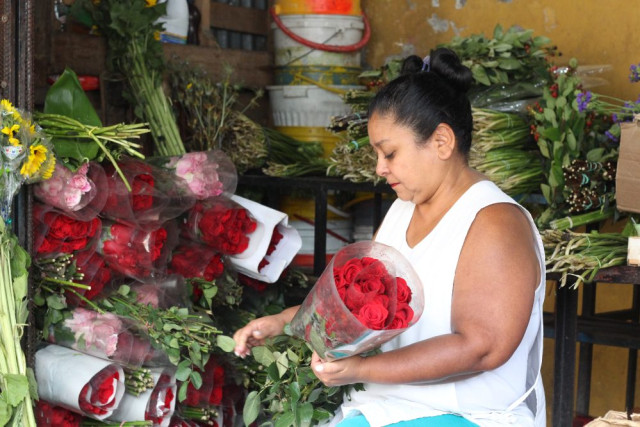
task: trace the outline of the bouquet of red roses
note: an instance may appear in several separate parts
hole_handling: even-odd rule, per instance
[[[152,370],[151,374],[153,378],[154,386],[147,390],[136,396],[132,394],[125,394],[120,404],[110,417],[109,420],[122,422],[131,421],[151,421],[154,426],[159,426],[164,427],[169,426],[170,421],[175,409],[177,392],[176,391],[175,370],[172,368],[160,368]]]
[[[235,193],[238,179],[235,166],[229,157],[221,150],[212,150],[208,151],[186,153],[179,156],[149,158],[147,162],[172,172],[176,177],[185,181],[190,192],[198,201],[221,195],[223,193],[231,194]]]
[[[224,195],[197,202],[193,208],[188,211],[182,227],[182,234],[184,238],[204,243],[219,252],[226,255],[244,256],[249,246],[251,236],[256,230],[258,223],[251,215],[249,211],[236,202]]]
[[[35,372],[39,397],[54,406],[59,406],[95,419],[102,420],[110,416],[118,406],[125,392],[124,377],[123,369],[117,364],[67,348],[54,345],[49,345],[37,351],[35,355]]]
[[[230,198],[249,211],[251,215],[257,221],[256,229],[250,237],[247,249],[241,255],[234,255],[230,257],[230,262],[238,272],[257,280],[272,284],[277,281],[284,270],[291,262],[302,246],[302,240],[297,230],[288,225],[288,216],[284,213],[273,209],[251,200],[235,195]]]
[[[34,235],[34,245],[37,255],[69,253],[87,248],[93,247],[100,237],[101,224],[101,220],[96,217],[86,221],[78,220],[52,207],[34,202],[32,216]]]
[[[74,252],[73,257],[73,262],[77,271],[83,277],[80,279],[76,279],[76,282],[89,287],[88,289],[75,288],[72,293],[68,289],[65,293],[66,300],[69,307],[85,305],[85,299],[91,301],[102,295],[104,289],[120,276],[107,266],[103,257],[92,248],[83,250]],[[84,298],[83,300],[79,296]]]
[[[171,273],[178,274],[185,278],[201,278],[207,281],[213,281],[221,276],[224,272],[225,267],[223,255],[209,246],[185,239],[181,239],[179,243],[172,252],[168,270]]]
[[[348,245],[336,253],[304,301],[291,322],[292,333],[306,340],[322,358],[335,359],[355,355],[374,349],[402,332],[419,320],[424,306],[423,288],[417,275],[405,257],[392,247],[376,242],[365,241]]]
[[[140,228],[153,229],[168,220],[176,218],[193,206],[195,198],[188,189],[185,181],[176,177],[170,172],[157,167],[143,161],[127,157],[123,157],[117,162],[131,188],[128,187],[111,165],[105,167],[108,185],[104,190],[109,192],[101,216],[118,221],[136,225]]]
[[[50,343],[69,348],[96,357],[134,367],[143,366],[165,366],[168,361],[167,355],[161,350],[154,348],[147,333],[141,329],[141,325],[130,319],[110,313],[101,313],[79,307],[63,314],[64,319],[49,326],[48,330],[44,331],[45,337]]]
[[[168,257],[178,238],[178,231],[177,224],[171,220],[151,229],[143,229],[131,225],[105,220],[103,223],[101,240],[97,250],[104,258],[108,266],[126,276],[140,280],[144,280],[151,277],[160,277],[166,275],[166,264]]]
[[[56,162],[54,173],[50,179],[39,183],[34,186],[34,196],[39,200],[62,211],[67,215],[78,220],[87,221],[97,216],[103,208],[106,201],[107,191],[107,184],[106,175],[101,165],[96,162],[89,162],[83,164],[74,172],[62,164]]]

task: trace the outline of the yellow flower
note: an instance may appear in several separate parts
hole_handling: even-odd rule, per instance
[[[41,178],[44,180],[50,179],[54,172],[56,163],[56,159],[52,152],[50,150],[49,152],[50,154],[44,163],[41,169]]]
[[[2,133],[8,136],[9,143],[13,145],[14,146],[18,146],[20,145],[20,141],[16,138],[15,137],[15,133],[19,131],[20,127],[18,124],[15,124],[10,127],[6,126],[1,130]]]
[[[190,82],[190,83],[187,84],[186,89],[186,90],[190,90],[193,85],[194,84]]]
[[[8,112],[12,113],[16,110],[15,109],[9,100],[5,99],[2,99],[0,102],[0,107],[2,107],[2,109]]]
[[[157,0],[146,0],[146,7],[151,7],[156,6],[157,2]]]
[[[159,31],[155,31],[153,35],[154,39],[157,41],[161,40],[160,39],[160,33]]]
[[[47,154],[48,150],[44,145],[37,144],[30,146],[30,153],[26,161],[23,165],[20,171],[21,174],[26,177],[30,177],[36,174],[39,170],[47,158]]]

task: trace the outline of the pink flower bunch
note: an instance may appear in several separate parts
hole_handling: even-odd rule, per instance
[[[63,324],[74,333],[75,343],[74,348],[78,350],[93,349],[101,351],[107,356],[111,356],[117,351],[118,339],[119,333],[124,329],[121,321],[118,317],[111,313],[101,314],[97,312],[80,308],[76,308],[72,313],[72,317],[65,320]]]
[[[87,175],[89,164],[85,163],[75,172],[73,172],[60,163],[56,163],[54,172],[51,178],[40,183],[36,188],[36,195],[46,201],[57,200],[65,205],[57,207],[74,211],[81,209],[91,200],[87,197],[82,198],[93,189],[92,184]]]
[[[175,174],[186,181],[191,192],[199,199],[203,199],[220,195],[223,191],[223,183],[220,181],[218,173],[218,165],[210,160],[205,152],[194,152],[187,153],[178,158],[172,158],[171,163],[175,162]]]

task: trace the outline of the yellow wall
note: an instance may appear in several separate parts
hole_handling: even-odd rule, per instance
[[[565,65],[571,57],[576,57],[581,65],[605,64],[612,66],[611,70],[599,75],[608,81],[607,86],[596,87],[595,91],[628,100],[635,100],[640,92],[640,83],[631,84],[628,80],[629,65],[640,62],[640,5],[635,1],[621,0],[393,0],[361,0],[362,7],[371,21],[372,35],[367,47],[366,60],[373,68],[382,65],[387,57],[408,52],[424,56],[437,44],[447,42],[456,35],[463,36],[482,33],[490,37],[496,24],[501,24],[505,29],[513,25],[534,30],[534,34],[549,37],[563,55],[555,60],[559,64]]]
[[[372,35],[364,56],[369,66],[378,68],[387,58],[414,53],[422,57],[438,44],[448,42],[452,37],[483,33],[490,38],[496,24],[501,24],[506,29],[513,25],[534,30],[534,35],[546,35],[562,54],[554,62],[564,66],[572,56],[577,58],[580,65],[610,64],[610,70],[597,75],[607,84],[593,88],[596,92],[634,101],[640,92],[640,83],[631,84],[628,79],[629,65],[640,62],[640,3],[627,0],[432,0],[361,0],[362,6],[371,23]],[[609,409],[624,410],[627,351],[621,348],[595,346],[590,411],[592,415],[603,415]],[[631,297],[631,285],[599,285],[597,297],[597,311],[628,308]],[[545,338],[545,351],[543,363],[543,376],[550,414],[553,392],[553,340]],[[550,286],[544,310],[554,311],[554,288]],[[639,390],[636,394],[636,405],[640,406]]]

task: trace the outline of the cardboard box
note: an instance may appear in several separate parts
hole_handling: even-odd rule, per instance
[[[617,166],[616,179],[616,203],[618,211],[640,213],[640,115],[636,115],[633,122],[629,122],[621,123],[621,133],[619,155]]]

